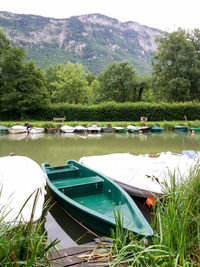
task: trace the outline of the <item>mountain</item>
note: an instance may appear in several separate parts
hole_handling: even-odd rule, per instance
[[[78,62],[84,65],[87,70],[97,74],[105,69],[107,65],[115,61],[119,62],[128,60],[134,67],[138,74],[143,75],[151,74],[151,58],[156,48],[155,37],[163,33],[161,30],[148,27],[135,22],[130,21],[122,23],[115,19],[99,14],[94,14],[75,16],[64,19],[56,19],[33,15],[16,14],[8,12],[0,12],[0,24],[7,36],[11,40],[13,45],[22,46],[26,49],[27,59],[33,59],[37,66],[44,68],[51,64],[67,63],[69,61],[74,63]]]

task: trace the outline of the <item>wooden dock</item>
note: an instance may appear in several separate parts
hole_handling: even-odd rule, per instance
[[[71,266],[76,267],[80,266],[85,267],[99,266],[104,267],[109,266],[109,264],[112,260],[112,257],[109,251],[108,247],[104,246],[103,242],[99,241],[95,241],[90,243],[69,248],[59,250],[58,252],[55,252],[48,258],[54,262],[51,265],[51,267],[56,267],[60,266],[65,267],[69,267]],[[115,265],[119,267],[125,266],[123,265]]]

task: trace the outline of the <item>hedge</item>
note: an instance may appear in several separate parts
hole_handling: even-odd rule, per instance
[[[189,102],[185,103],[147,103],[143,102],[131,103],[118,103],[113,102],[109,103],[104,103],[97,105],[86,106],[82,105],[66,104],[53,104],[49,106],[44,106],[43,108],[36,110],[31,110],[25,114],[21,115],[13,112],[5,113],[0,113],[0,120],[18,119],[21,117],[22,118],[40,120],[46,120],[51,121],[55,117],[65,117],[67,121],[139,121],[140,117],[144,116],[148,118],[148,121],[163,121],[180,120],[184,120],[185,116],[187,117],[187,120],[200,120],[200,103],[197,102],[193,103]]]

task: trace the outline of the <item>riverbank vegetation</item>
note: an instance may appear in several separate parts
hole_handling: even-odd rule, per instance
[[[117,231],[113,236],[112,243],[108,243],[107,246],[110,247],[111,253],[114,260],[111,264],[111,266],[116,266],[117,264],[124,263],[128,266],[135,266],[139,267],[150,266],[200,266],[200,210],[200,179],[199,181],[200,172],[199,165],[197,168],[191,171],[190,176],[179,185],[175,185],[175,180],[173,175],[171,173],[171,186],[170,188],[165,185],[165,193],[162,199],[156,198],[156,204],[153,208],[152,213],[152,226],[154,230],[154,236],[151,238],[145,238],[139,239],[131,233],[123,232],[119,222]]]
[[[9,213],[7,207],[0,207],[0,266],[8,267],[13,266],[24,266],[28,267],[39,266],[50,266],[51,262],[48,258],[48,256],[52,251],[56,249],[57,240],[51,241],[48,240],[46,231],[44,229],[44,217],[41,217],[37,222],[33,222],[31,218],[29,222],[25,223],[21,220],[19,220],[20,214],[12,221],[7,222],[6,217]],[[34,206],[32,211],[34,213]]]
[[[66,60],[66,64],[51,65],[46,70],[38,69],[33,61],[25,61],[25,51],[23,47],[14,47],[4,33],[0,30],[0,118],[3,120],[29,119],[33,118],[39,120],[50,120],[54,117],[61,117],[65,116],[69,121],[73,120],[94,121],[124,121],[139,120],[141,116],[147,116],[149,121],[156,120],[182,120],[185,114],[189,120],[200,119],[199,105],[200,95],[200,31],[196,30],[189,32],[179,29],[177,32],[167,33],[157,38],[158,48],[152,59],[153,68],[152,77],[138,76],[133,67],[128,61],[124,62],[114,62],[108,66],[104,71],[96,76],[86,71],[82,65],[78,63],[74,64]]]

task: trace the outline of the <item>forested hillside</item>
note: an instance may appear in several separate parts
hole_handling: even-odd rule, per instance
[[[151,57],[156,49],[155,38],[162,33],[160,30],[141,25],[135,22],[128,22],[122,23],[115,19],[98,14],[93,14],[80,16],[76,16],[64,19],[57,19],[31,15],[22,15],[5,12],[0,12],[0,24],[7,36],[11,40],[13,45],[22,46],[26,49],[26,56],[28,60],[33,59],[37,65],[44,69],[53,64],[64,64],[70,61],[73,63],[80,63],[84,65],[87,70],[97,74],[104,70],[112,61],[120,62],[128,60],[136,70],[139,75],[144,75],[151,74]]]

